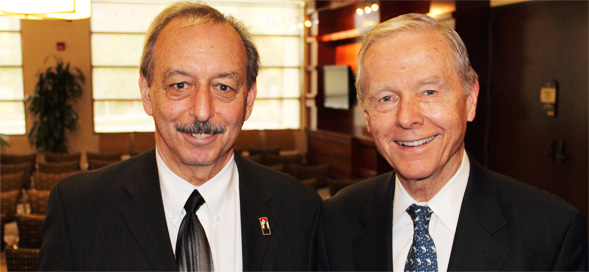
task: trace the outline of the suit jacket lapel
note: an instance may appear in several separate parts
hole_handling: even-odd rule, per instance
[[[236,154],[235,158],[239,173],[239,178],[241,217],[243,271],[257,271],[261,270],[263,261],[270,239],[272,239],[272,235],[263,235],[260,223],[260,217],[267,217],[270,225],[271,231],[279,233],[281,228],[279,215],[276,211],[273,205],[271,205],[272,193],[262,185],[251,171],[251,167],[247,167],[250,162]]]
[[[171,270],[178,270],[169,237],[161,196],[161,192],[154,149],[136,158],[131,158],[139,161],[126,173],[122,173],[124,179],[128,180],[123,189],[128,193],[129,198],[123,201],[120,210],[128,226],[130,231],[142,249],[148,261],[154,270],[162,271]]]
[[[394,175],[392,171],[381,184],[381,187],[376,191],[372,198],[367,201],[363,209],[364,213],[360,216],[360,222],[365,229],[353,240],[353,247],[356,265],[357,270],[368,271],[392,271],[392,210],[394,190]]]
[[[508,248],[494,238],[492,235],[507,224],[498,200],[497,189],[494,183],[490,180],[486,170],[474,160],[470,159],[471,168],[468,182],[461,209],[451,254],[448,270],[499,270],[508,252]]]

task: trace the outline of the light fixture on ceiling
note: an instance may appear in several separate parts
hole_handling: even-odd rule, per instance
[[[0,1],[0,14],[4,16],[17,16],[26,19],[59,19],[72,20],[89,18],[91,14],[91,0],[53,0],[49,1],[45,0],[20,0],[16,1]]]
[[[365,3],[364,7],[358,7],[356,10],[357,15],[361,16],[364,14],[370,14],[371,12],[375,12],[379,10],[379,6],[378,3],[367,4]]]

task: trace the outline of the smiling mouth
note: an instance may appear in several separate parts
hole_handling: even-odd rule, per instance
[[[426,144],[433,140],[436,136],[433,136],[425,139],[414,141],[409,142],[395,141],[398,144],[402,146],[414,147]]]
[[[213,135],[213,134],[196,133],[191,133],[190,135],[193,137],[198,138],[207,138]]]

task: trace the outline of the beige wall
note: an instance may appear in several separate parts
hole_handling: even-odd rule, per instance
[[[36,81],[36,75],[50,65],[55,65],[54,55],[60,58],[65,62],[69,62],[72,67],[78,67],[83,73],[87,79],[82,97],[76,103],[74,108],[78,114],[80,122],[78,130],[68,133],[68,145],[71,152],[98,151],[98,136],[93,134],[92,123],[91,63],[90,46],[90,19],[84,20],[67,21],[57,20],[21,20],[24,87],[25,97],[33,92]],[[10,147],[3,147],[2,152],[13,153],[26,153],[33,152],[34,148],[29,143],[26,135],[10,135]],[[26,111],[26,124],[28,133],[33,121],[30,114]],[[64,51],[57,51],[56,42],[64,42],[66,47]]]

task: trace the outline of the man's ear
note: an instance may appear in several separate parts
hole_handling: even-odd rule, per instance
[[[476,114],[476,110],[479,92],[479,88],[480,88],[478,80],[475,80],[475,81],[469,92],[467,96],[467,121],[472,122],[474,119]]]
[[[140,75],[139,81],[139,85],[141,94],[142,102],[144,109],[144,110],[148,115],[152,116],[153,112],[152,104],[151,100],[150,87],[149,83],[148,83],[146,78],[142,75]]]
[[[246,102],[246,109],[244,121],[249,119],[250,116],[253,109],[254,102],[257,95],[257,83],[255,82],[254,81],[252,85],[250,88],[247,93]]]

